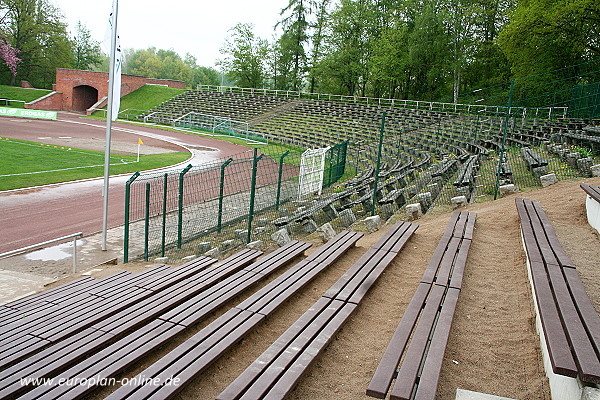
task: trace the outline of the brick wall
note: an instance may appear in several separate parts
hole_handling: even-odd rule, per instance
[[[63,94],[59,92],[53,92],[41,98],[25,104],[25,109],[49,110],[54,111],[58,111],[62,110],[63,100]]]
[[[56,74],[56,79],[55,90],[62,93],[62,96],[55,97],[50,101],[52,107],[56,107],[55,103],[59,97],[62,97],[60,106],[57,108],[48,108],[54,110],[77,110],[81,111],[81,104],[86,104],[92,100],[79,98],[78,92],[74,92],[74,88],[78,86],[90,86],[98,91],[98,99],[108,95],[108,84],[109,74],[107,73],[77,70],[67,69],[57,69]],[[163,85],[175,88],[184,89],[184,82],[180,81],[154,79],[130,75],[122,75],[121,97],[137,89],[146,84],[154,84]],[[78,91],[81,93],[89,93],[89,91]],[[40,108],[41,104],[36,104],[36,108]]]

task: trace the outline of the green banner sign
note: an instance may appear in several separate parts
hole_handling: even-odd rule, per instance
[[[55,111],[36,110],[15,108],[0,107],[0,116],[18,117],[35,118],[40,119],[57,120],[57,112]]]

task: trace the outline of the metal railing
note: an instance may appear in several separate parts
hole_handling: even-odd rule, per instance
[[[416,100],[394,99],[316,93],[282,90],[205,85],[198,85],[196,90],[203,91],[210,91],[222,93],[233,93],[245,95],[257,95],[304,99],[357,103],[377,106],[406,108],[427,111],[443,112],[468,114],[503,115],[507,112],[507,107],[494,105],[438,102]],[[547,119],[558,118],[567,118],[568,107],[555,106],[557,107],[511,107],[510,114],[520,113],[524,116]]]
[[[84,237],[82,232],[72,234],[68,235],[54,239],[32,245],[0,254],[0,259],[9,257],[25,253],[31,250],[37,249],[48,245],[54,243],[65,241],[69,239],[73,239],[73,252],[72,257],[73,265],[72,263],[73,269],[72,268],[73,275],[77,270],[77,239]]]

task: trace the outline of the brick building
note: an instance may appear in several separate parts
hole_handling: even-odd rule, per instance
[[[89,111],[92,107],[97,108],[104,106],[107,102],[109,73],[58,68],[56,72],[56,82],[53,86],[53,92],[37,100],[25,105],[26,109],[61,110],[83,112]],[[147,84],[161,85],[170,87],[184,89],[184,82],[180,81],[148,78],[122,74],[121,79],[121,97]]]

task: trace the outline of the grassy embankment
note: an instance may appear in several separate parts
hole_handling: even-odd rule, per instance
[[[0,106],[16,108],[24,108],[24,104],[37,99],[51,92],[51,90],[23,88],[4,85],[0,85]]]

